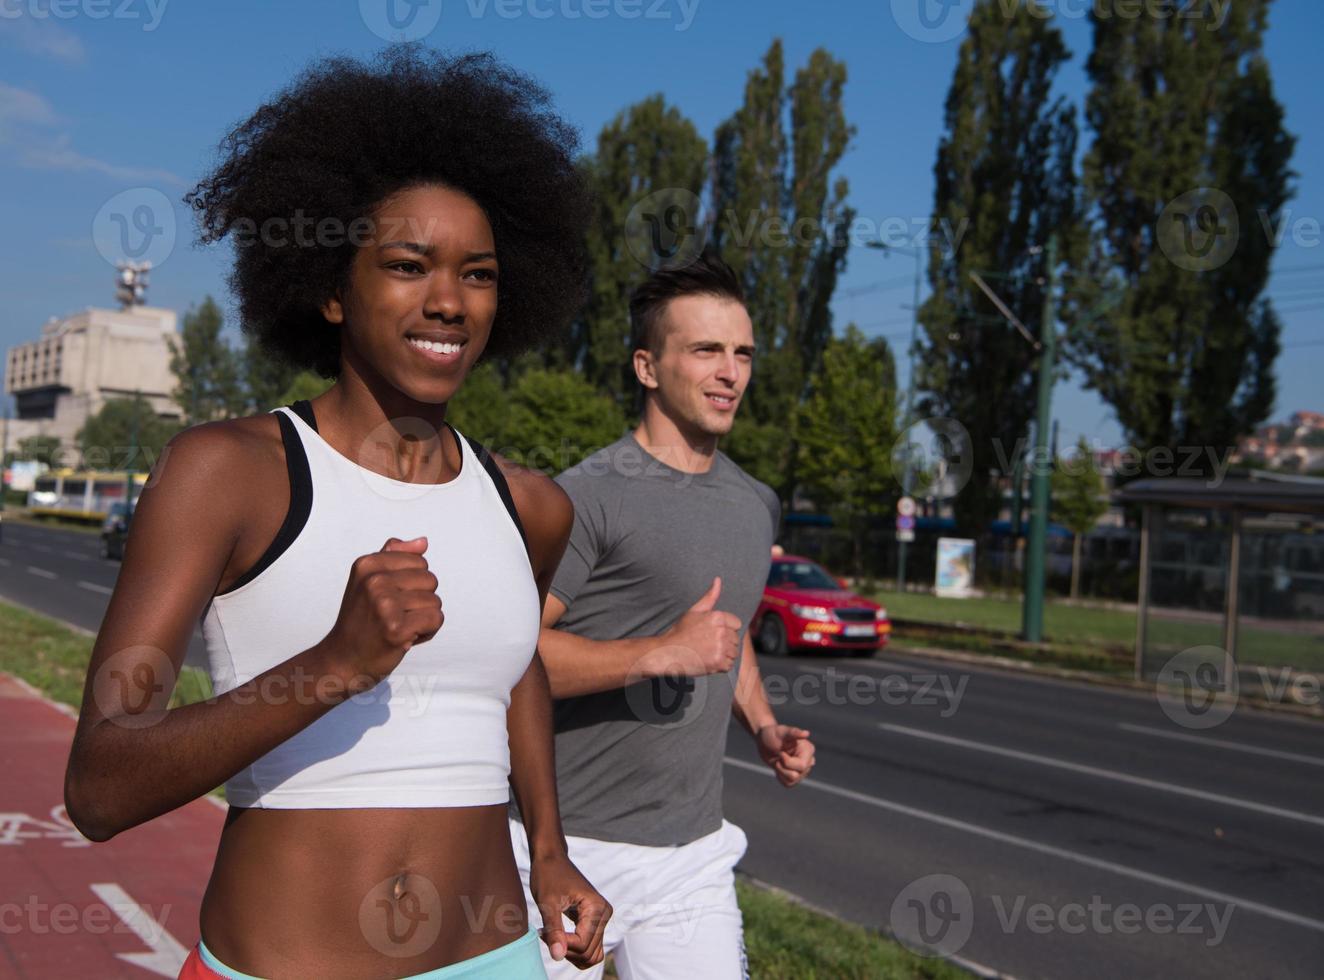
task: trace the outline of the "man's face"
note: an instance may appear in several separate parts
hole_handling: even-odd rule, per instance
[[[662,350],[656,354],[645,353],[642,364],[636,363],[641,382],[653,393],[663,411],[679,425],[706,435],[719,436],[730,432],[737,409],[751,376],[754,351],[753,325],[744,305],[728,298],[694,294],[670,300],[662,315]]]

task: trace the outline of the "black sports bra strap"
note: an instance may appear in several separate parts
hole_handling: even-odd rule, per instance
[[[297,400],[288,407],[293,411],[311,428],[316,432],[318,429],[314,413],[308,400]]]
[[[528,552],[529,542],[506,479],[499,466],[486,447],[466,435],[469,445],[492,481]]]

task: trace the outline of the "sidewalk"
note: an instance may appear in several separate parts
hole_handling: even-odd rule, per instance
[[[199,800],[103,844],[88,843],[69,823],[63,809],[63,775],[74,728],[72,710],[48,700],[14,677],[0,672],[0,770],[6,775],[0,786],[0,979],[123,978],[176,977],[189,949],[198,939],[198,909],[210,872],[224,816],[223,808],[210,799]]]

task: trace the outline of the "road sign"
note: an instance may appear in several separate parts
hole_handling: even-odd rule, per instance
[[[913,542],[915,539],[915,535],[913,529],[906,529],[898,528],[896,531],[896,540],[899,542]]]
[[[896,528],[899,530],[914,530],[916,523],[916,517],[900,515],[896,519]]]
[[[904,496],[898,499],[897,506],[898,515],[905,517],[912,517],[916,511],[916,503],[913,497],[908,496]]]

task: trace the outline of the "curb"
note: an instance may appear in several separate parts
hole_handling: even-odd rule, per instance
[[[788,890],[764,881],[737,869],[734,874],[738,880],[752,887],[780,898],[808,911],[844,924],[858,926]],[[931,959],[941,959],[970,973],[981,980],[1018,980],[1014,976],[977,962],[957,955],[925,957]],[[867,931],[904,946],[896,937],[883,930],[872,929],[866,926],[859,926]]]
[[[887,651],[1011,671],[1015,671],[1063,680],[1069,680],[1134,692],[1161,696],[1154,683],[1140,680],[1042,664],[995,655],[985,655],[933,647],[895,643],[890,643],[878,653],[885,656]],[[1316,721],[1324,721],[1324,706],[1313,706],[1271,701],[1242,694],[1236,703],[1270,714],[1278,713]]]

